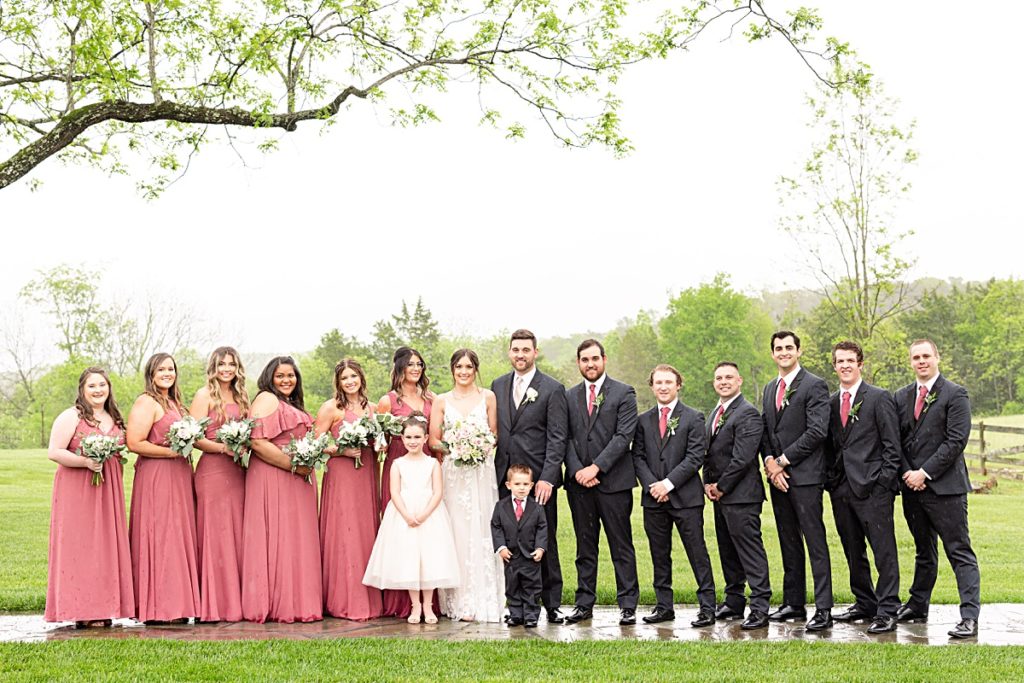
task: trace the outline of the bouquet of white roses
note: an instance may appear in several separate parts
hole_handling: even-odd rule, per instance
[[[190,416],[186,416],[172,424],[168,433],[168,440],[171,449],[188,460],[192,464],[192,452],[196,441],[205,436],[205,429],[211,420],[207,417],[196,419]]]
[[[494,454],[496,440],[485,420],[470,418],[456,421],[445,430],[443,438],[443,444],[448,453],[448,457],[453,458],[455,465],[476,467]]]
[[[369,445],[371,439],[376,436],[377,424],[373,418],[365,416],[354,422],[342,422],[338,437],[335,442],[340,450],[352,448],[360,449]],[[361,453],[354,461],[354,466],[357,470],[362,466]]]
[[[311,429],[304,437],[297,439],[293,436],[289,443],[281,450],[291,458],[291,469],[294,473],[298,467],[308,467],[312,470],[326,469],[326,465],[329,455],[325,452],[331,441],[330,435],[326,432],[318,437]],[[306,476],[306,481],[313,484],[312,472]]]
[[[102,465],[107,460],[113,458],[119,459],[122,465],[127,463],[127,448],[120,437],[110,436],[99,434],[92,434],[82,438],[77,454],[98,462]],[[103,480],[102,469],[92,473],[92,486],[99,486]]]
[[[239,419],[226,421],[216,432],[216,438],[227,446],[232,453],[233,460],[236,464],[240,463],[243,468],[248,468],[251,454],[250,450],[251,434],[255,421],[251,419]]]
[[[395,436],[400,435],[402,431],[403,421],[390,413],[376,413],[373,417],[376,428],[374,436],[374,447],[378,454],[378,462],[382,462],[386,459],[387,445],[387,440],[389,436]]]

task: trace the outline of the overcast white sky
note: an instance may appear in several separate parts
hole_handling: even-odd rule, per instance
[[[0,277],[0,303],[8,306],[35,271],[66,262],[106,268],[106,290],[180,300],[220,327],[221,341],[260,351],[307,351],[332,326],[365,339],[375,321],[420,295],[449,330],[484,334],[526,325],[542,336],[608,328],[642,308],[663,308],[669,294],[708,280],[718,271],[731,272],[735,286],[751,293],[813,285],[809,278],[790,270],[792,242],[779,232],[776,179],[806,159],[811,141],[804,98],[813,77],[781,43],[752,45],[736,40],[700,42],[691,52],[632,69],[622,91],[626,129],[638,150],[625,161],[602,150],[566,151],[536,128],[526,141],[511,144],[495,131],[478,127],[474,91],[455,87],[440,109],[443,123],[415,130],[394,129],[365,102],[354,105],[325,136],[313,126],[284,137],[277,155],[246,154],[249,169],[230,153],[209,149],[196,159],[186,177],[155,202],[141,200],[132,180],[48,161],[33,174],[45,184],[33,194],[25,181],[0,192],[0,215],[9,243]],[[918,260],[914,276],[983,278],[1021,276],[1018,236],[1024,220],[1019,198],[1024,141],[1018,34],[1024,11],[1018,2],[985,3],[983,10],[961,4],[822,0],[825,32],[851,42],[901,103],[904,116],[917,119],[916,147],[921,156],[899,223],[918,232],[906,245]],[[272,294],[256,298],[250,285],[260,273],[277,279]]]

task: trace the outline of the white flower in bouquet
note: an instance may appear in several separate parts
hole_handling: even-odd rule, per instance
[[[291,458],[291,469],[294,473],[298,467],[308,467],[312,470],[326,470],[329,456],[326,452],[326,448],[331,445],[331,439],[328,432],[316,437],[311,429],[304,437],[297,439],[293,436],[289,443],[281,450]],[[306,476],[307,483],[313,483],[312,472]]]
[[[248,468],[251,455],[250,447],[252,430],[254,426],[254,419],[239,419],[226,421],[216,432],[216,438],[227,446],[232,453],[233,461],[244,468]]]
[[[478,419],[470,418],[463,420],[458,420],[445,431],[443,443],[455,465],[472,467],[477,466],[493,455],[496,439],[485,421]]]
[[[168,440],[171,449],[188,460],[192,464],[192,452],[196,441],[204,436],[206,427],[211,420],[206,417],[196,419],[190,416],[186,416],[172,424],[168,433]]]
[[[377,422],[365,416],[354,422],[342,422],[338,437],[335,441],[339,449],[345,449],[354,448],[361,449],[369,445],[370,441],[374,438],[377,431]],[[354,461],[354,466],[357,470],[362,466],[361,453]]]
[[[374,447],[378,454],[378,462],[381,463],[385,461],[388,442],[388,437],[399,436],[402,431],[403,421],[390,413],[378,413],[373,416],[373,420],[377,426],[377,430],[374,436]]]
[[[92,434],[82,438],[77,454],[98,462],[102,465],[107,459],[117,458],[122,465],[127,463],[127,448],[120,437],[110,436],[99,434]],[[102,470],[93,472],[91,482],[93,486],[99,486],[103,480]]]

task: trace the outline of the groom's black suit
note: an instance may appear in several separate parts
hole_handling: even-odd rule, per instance
[[[576,564],[578,583],[575,599],[577,607],[591,609],[595,603],[596,593],[599,532],[603,524],[608,541],[616,578],[617,601],[620,608],[635,610],[639,596],[635,552],[632,540],[631,517],[633,502],[632,488],[636,486],[636,477],[630,448],[637,422],[637,408],[635,392],[632,387],[605,376],[599,393],[602,403],[589,415],[585,381],[567,390],[569,417],[569,438],[565,461],[565,483],[577,544]],[[576,472],[592,464],[597,464],[599,485],[589,488],[580,485],[575,478]]]
[[[499,495],[504,501],[511,494],[505,483],[508,466],[518,463],[528,465],[532,470],[534,482],[543,481],[555,486],[544,508],[548,535],[546,552],[540,563],[543,583],[542,598],[545,608],[551,610],[560,607],[563,584],[556,536],[557,530],[557,488],[562,482],[562,466],[565,456],[568,428],[568,414],[564,388],[561,383],[537,369],[517,409],[513,396],[515,373],[511,372],[497,378],[490,386],[496,397],[499,432],[495,465]],[[536,398],[529,400],[530,388],[537,393]]]

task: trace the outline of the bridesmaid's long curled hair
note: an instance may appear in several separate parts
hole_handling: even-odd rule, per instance
[[[230,386],[234,401],[238,406],[240,414],[243,418],[248,416],[250,404],[245,384],[246,379],[244,366],[238,353],[232,346],[223,346],[215,349],[211,354],[206,369],[206,384],[210,397],[210,408],[224,421],[228,420],[224,407],[225,401],[220,390],[221,386],[217,376],[217,365],[230,355],[236,364],[235,377]]]
[[[339,409],[344,410],[346,406],[346,399],[344,391],[341,385],[341,376],[346,369],[351,369],[357,374],[360,381],[360,387],[358,392],[359,406],[365,410],[369,401],[367,394],[367,383],[364,371],[361,366],[356,360],[349,358],[345,358],[336,364],[334,372],[334,385],[335,393],[334,397],[336,404]]]
[[[79,417],[91,426],[98,427],[98,422],[95,418],[92,407],[85,396],[85,385],[89,375],[100,375],[106,382],[108,386],[108,395],[104,404],[104,409],[112,418],[115,424],[123,431],[125,428],[125,424],[116,402],[112,385],[107,371],[103,368],[96,366],[90,366],[81,373],[78,384],[78,393],[75,403],[75,407]]]
[[[406,346],[401,346],[395,352],[393,358],[393,367],[391,373],[391,389],[396,393],[398,402],[401,403],[401,392],[406,369],[415,356],[422,365],[422,372],[417,384],[418,391],[421,397],[428,399],[432,397],[428,389],[430,381],[427,375],[427,368],[423,356],[416,350]]]
[[[259,391],[272,393],[280,400],[300,410],[305,412],[301,373],[295,360],[289,356],[278,356],[270,360],[261,373],[257,381]],[[281,394],[274,385],[273,376],[280,365],[289,365],[294,369],[296,380],[295,387],[289,397]]]
[[[145,378],[145,386],[144,393],[154,399],[166,412],[173,407],[181,412],[183,403],[178,381],[178,371],[175,359],[168,353],[160,352],[151,356],[147,362],[144,370]],[[175,381],[168,391],[166,396],[155,386],[154,377],[156,369],[166,359],[171,359],[175,372]]]

